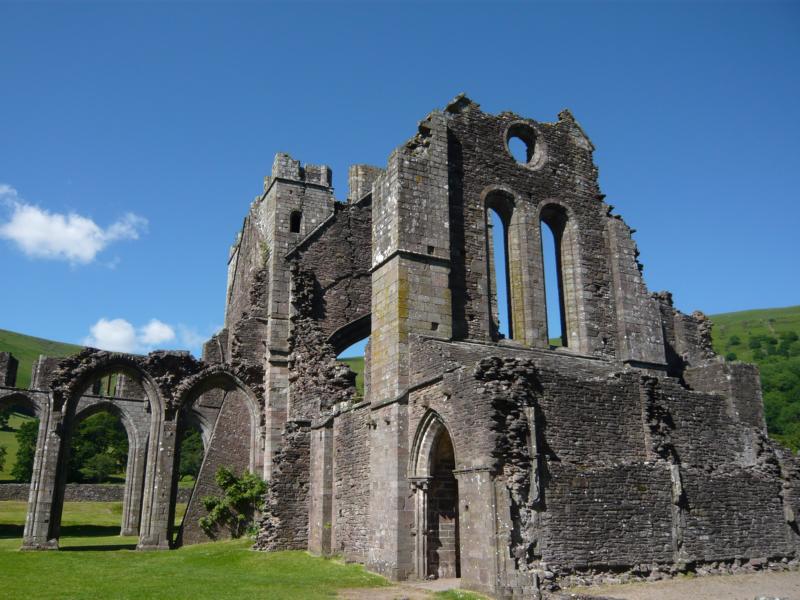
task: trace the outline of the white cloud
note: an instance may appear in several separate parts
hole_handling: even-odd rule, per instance
[[[131,323],[124,319],[116,319],[108,320],[101,317],[90,329],[90,335],[85,339],[83,343],[88,346],[99,348],[104,350],[133,353],[139,349],[139,343],[135,329]]]
[[[120,318],[110,319],[102,318],[90,327],[90,335],[83,340],[83,345],[99,348],[105,350],[130,353],[146,353],[155,349],[182,348],[190,350],[199,357],[202,344],[209,336],[204,336],[195,329],[181,324],[174,327],[157,319],[152,319],[143,326],[137,327],[125,319]]]
[[[156,319],[151,319],[150,322],[139,330],[139,339],[141,343],[148,346],[161,344],[172,341],[176,337],[174,329],[170,326]]]
[[[86,264],[92,262],[98,254],[111,243],[122,240],[135,240],[146,230],[147,220],[132,213],[128,213],[104,229],[96,224],[93,220],[75,213],[63,214],[50,212],[37,206],[20,200],[17,191],[7,184],[0,184],[0,198],[13,209],[10,220],[0,225],[0,236],[15,243],[19,249],[29,257],[62,260],[66,260],[74,264]]]

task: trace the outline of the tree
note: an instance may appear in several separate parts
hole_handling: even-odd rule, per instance
[[[4,446],[0,446],[0,470],[3,470],[4,467],[7,454],[7,448]]]
[[[18,447],[16,455],[16,462],[11,472],[12,477],[19,482],[30,482],[32,474],[34,458],[36,449],[39,426],[39,420],[35,419],[22,424],[15,435],[17,441]]]
[[[77,482],[91,480],[98,482],[106,481],[112,475],[124,470],[126,466],[128,450],[127,434],[118,417],[106,411],[102,411],[85,418],[75,427],[72,438],[68,475],[68,480]],[[94,458],[102,455],[107,457],[100,459]]]
[[[193,429],[186,432],[182,441],[180,449],[179,477],[191,476],[196,478],[199,473],[204,455],[202,437],[199,431]]]
[[[113,474],[117,471],[119,467],[118,462],[110,453],[102,453],[95,455],[88,459],[80,470],[81,474],[84,479],[98,483],[105,481]]]
[[[0,430],[9,430],[8,422],[9,424],[9,419],[12,413],[12,408],[11,406],[0,409]]]
[[[245,471],[241,477],[236,477],[233,472],[222,466],[216,473],[215,480],[224,493],[223,497],[203,497],[202,502],[209,514],[199,520],[199,524],[209,537],[214,537],[214,530],[219,527],[228,527],[233,538],[237,538],[244,534],[253,521],[256,510],[263,502],[268,485],[258,476]]]

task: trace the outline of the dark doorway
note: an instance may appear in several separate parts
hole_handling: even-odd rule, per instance
[[[428,496],[428,547],[427,576],[435,578],[449,578],[460,577],[459,525],[458,520],[458,492],[457,481],[454,475],[455,463],[453,444],[447,431],[442,428],[432,449],[431,462],[431,478]]]

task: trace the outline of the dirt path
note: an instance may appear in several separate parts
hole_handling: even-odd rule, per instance
[[[578,593],[584,597],[604,597],[616,600],[751,600],[763,598],[770,600],[777,598],[784,600],[800,600],[800,572],[765,572],[746,574],[680,578],[649,583],[639,583],[597,586],[571,589],[564,592]]]
[[[786,572],[762,572],[758,573],[670,579],[656,582],[597,586],[567,589],[562,592],[560,598],[578,597],[585,599],[597,597],[609,600],[762,600],[800,600],[800,571]],[[439,580],[428,582],[404,583],[382,588],[361,588],[340,590],[338,597],[343,600],[430,600],[434,592],[450,589],[459,589],[458,580]]]
[[[363,588],[345,589],[339,591],[338,598],[344,600],[431,600],[434,592],[455,589],[459,589],[459,579],[440,579],[423,582],[405,582],[382,588]]]

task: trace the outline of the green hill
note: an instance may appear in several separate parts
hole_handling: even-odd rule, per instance
[[[41,355],[61,357],[70,355],[81,350],[81,346],[52,341],[0,329],[0,352],[11,352],[19,362],[16,387],[23,388],[28,388],[30,384],[32,363]]]
[[[796,452],[800,451],[800,305],[782,308],[753,310],[711,316],[713,323],[712,338],[715,350],[728,359],[756,363],[760,368],[766,418],[770,436],[787,445]]]
[[[793,343],[795,350],[799,348],[796,336],[800,335],[800,305],[782,308],[762,309],[720,314],[711,316],[714,325],[712,335],[714,348],[718,353],[731,359],[757,363],[769,356],[790,356]]]

